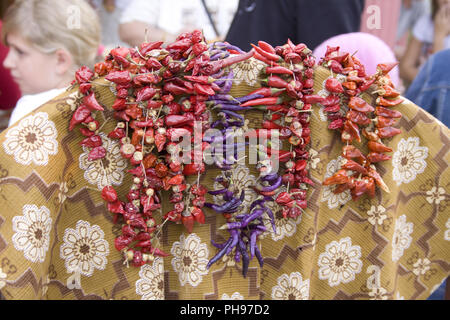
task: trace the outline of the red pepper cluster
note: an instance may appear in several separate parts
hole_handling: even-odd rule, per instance
[[[265,95],[264,97],[246,102],[243,106],[254,106],[263,105],[262,109],[266,110],[266,119],[262,124],[263,129],[272,130],[279,130],[280,139],[289,141],[289,151],[278,150],[278,161],[285,164],[285,170],[281,180],[288,190],[279,194],[275,201],[281,206],[283,217],[297,218],[307,206],[306,195],[309,185],[314,185],[309,176],[307,165],[309,158],[308,148],[311,141],[310,116],[311,109],[317,98],[313,93],[315,60],[311,52],[305,44],[294,45],[290,40],[284,45],[273,48],[270,44],[263,41],[258,41],[258,46],[252,45],[256,52],[254,57],[269,65],[265,70],[268,77],[263,82],[270,90],[263,89],[253,93]],[[255,191],[264,196],[274,196],[278,189],[267,191],[267,188],[260,188],[256,187]],[[261,152],[271,158],[273,150],[265,147]],[[266,91],[271,96],[265,96]]]
[[[155,256],[168,256],[157,248],[157,235],[166,221],[171,221],[184,224],[188,232],[192,232],[194,223],[205,224],[205,217],[203,211],[207,189],[198,183],[191,186],[186,183],[186,176],[199,176],[205,172],[205,165],[200,154],[201,163],[181,163],[177,146],[180,138],[188,138],[193,147],[194,122],[200,122],[203,133],[210,127],[211,115],[206,106],[207,99],[221,90],[213,76],[224,68],[251,57],[253,52],[241,54],[225,59],[212,61],[201,30],[181,34],[173,43],[163,48],[163,42],[143,43],[138,49],[117,47],[111,51],[104,61],[95,65],[95,72],[84,66],[76,72],[76,79],[73,84],[78,84],[80,92],[85,96],[73,115],[69,127],[70,131],[81,124],[80,132],[85,138],[81,144],[90,149],[89,161],[94,161],[104,158],[107,154],[100,135],[101,125],[96,119],[95,113],[105,111],[96,98],[93,81],[101,76],[110,82],[110,86],[115,92],[115,100],[112,106],[114,118],[119,121],[114,130],[108,133],[108,138],[120,141],[120,153],[133,167],[129,172],[132,176],[133,184],[127,195],[127,201],[122,201],[112,186],[106,186],[102,191],[102,197],[107,203],[108,210],[114,214],[114,223],[123,224],[122,233],[115,241],[115,246],[118,251],[124,252],[127,260],[137,267],[152,262]],[[153,215],[161,212],[161,191],[169,191],[173,210],[164,215],[165,222],[158,226]],[[203,142],[202,152],[209,147],[209,143]],[[193,151],[190,160],[196,159]]]
[[[377,171],[374,164],[392,159],[385,153],[394,151],[382,143],[381,139],[392,137],[402,132],[393,127],[401,116],[401,113],[390,108],[402,103],[404,99],[398,98],[400,93],[395,90],[388,74],[398,63],[379,64],[375,75],[367,76],[364,67],[358,59],[348,53],[341,53],[338,47],[328,47],[325,56],[321,61],[321,65],[330,68],[333,72],[345,75],[346,79],[343,83],[334,78],[329,78],[325,83],[325,88],[330,94],[327,98],[323,98],[322,104],[330,122],[329,129],[341,131],[341,141],[347,145],[343,149],[343,159],[340,170],[322,183],[326,185],[337,185],[333,193],[338,194],[350,189],[352,197],[355,201],[366,194],[370,197],[375,197],[376,185],[388,193],[389,189]],[[378,86],[379,90],[375,91],[379,96],[376,100],[377,105],[375,108],[359,96],[373,85]],[[362,143],[362,136],[367,139],[369,154],[365,155],[352,143],[356,142]]]

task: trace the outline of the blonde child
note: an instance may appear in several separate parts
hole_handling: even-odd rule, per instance
[[[9,69],[14,80],[19,86],[23,95],[16,105],[9,122],[10,126],[46,102],[52,99],[64,91],[74,77],[74,72],[83,65],[93,66],[100,42],[101,29],[97,14],[85,0],[16,0],[13,5],[9,7],[4,17],[1,39],[8,46],[10,50],[3,64],[5,68]]]

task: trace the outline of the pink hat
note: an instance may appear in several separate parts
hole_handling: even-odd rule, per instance
[[[340,51],[352,54],[356,52],[355,56],[364,64],[367,74],[370,75],[375,73],[377,64],[388,62],[396,62],[397,60],[393,52],[390,48],[384,41],[377,37],[367,33],[358,32],[354,33],[351,33],[339,35],[331,38],[325,41],[315,49],[313,53],[317,60],[317,61],[324,56],[327,48],[327,46],[340,46]],[[396,66],[389,74],[395,86],[399,86],[400,81],[399,78],[399,70]]]

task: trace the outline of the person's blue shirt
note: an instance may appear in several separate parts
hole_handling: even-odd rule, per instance
[[[448,127],[450,126],[450,49],[447,49],[432,55],[420,70],[419,73],[404,96],[431,114],[442,122]]]

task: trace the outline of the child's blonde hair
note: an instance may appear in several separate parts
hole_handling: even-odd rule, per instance
[[[6,37],[8,33],[17,33],[39,50],[44,53],[52,53],[59,49],[65,48],[73,57],[75,68],[78,68],[84,65],[92,66],[95,62],[100,42],[101,32],[101,28],[98,16],[94,9],[84,0],[16,0],[8,9],[4,17],[2,32],[2,41],[6,44]]]

